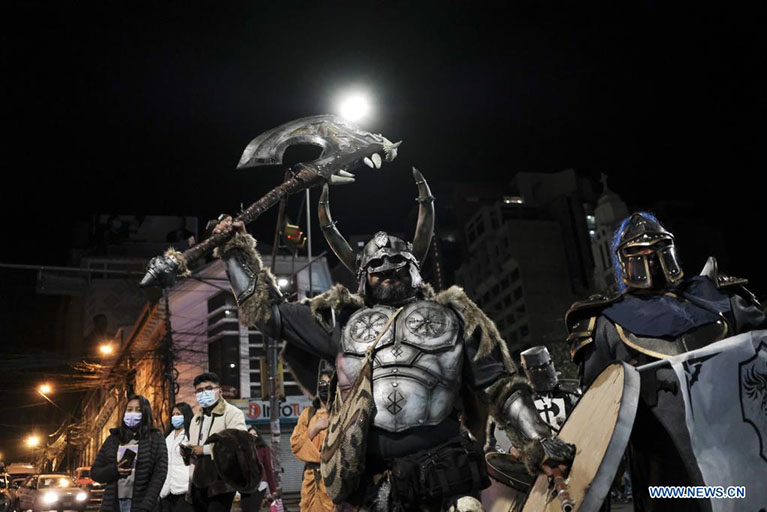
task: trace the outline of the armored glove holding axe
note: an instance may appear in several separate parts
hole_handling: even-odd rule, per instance
[[[239,167],[279,163],[288,145],[310,142],[325,149],[317,161],[296,165],[295,182],[271,192],[236,218],[221,220],[204,250],[189,249],[194,257],[215,246],[225,263],[242,322],[286,343],[282,356],[303,388],[313,390],[321,358],[335,364],[333,416],[322,454],[322,476],[334,502],[355,504],[370,510],[477,510],[479,490],[489,485],[481,449],[488,412],[494,416],[520,449],[529,472],[538,474],[544,461],[550,466],[567,465],[574,455],[574,447],[557,439],[537,414],[528,380],[517,371],[493,322],[457,286],[436,294],[419,273],[431,242],[434,225],[434,199],[422,174],[412,169],[418,191],[419,215],[413,243],[379,232],[356,255],[331,219],[328,184],[354,181],[351,171],[364,164],[377,169],[397,156],[397,145],[380,136],[364,132],[332,116],[317,116],[291,122],[259,136],[247,146]],[[357,278],[358,288],[353,292],[338,284],[321,295],[300,303],[285,301],[272,274],[262,263],[253,238],[245,232],[244,225],[287,194],[323,183],[318,214],[323,233],[338,258]],[[172,252],[152,261],[145,280],[169,284],[173,275],[188,268],[187,254]],[[461,422],[474,436],[462,435]]]

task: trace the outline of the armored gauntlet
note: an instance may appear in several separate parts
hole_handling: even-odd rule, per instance
[[[269,269],[264,267],[256,248],[256,241],[250,235],[238,233],[224,246],[217,253],[225,263],[227,275],[233,292],[240,310],[240,320],[247,325],[262,325],[270,320],[273,305],[281,303],[283,298]]]
[[[490,396],[495,399],[494,415],[507,432],[514,444],[519,450],[523,461],[530,475],[538,475],[542,463],[552,466],[560,464],[569,464],[575,456],[575,446],[558,439],[541,419],[533,401],[532,390],[526,379],[516,376],[493,385],[489,391]]]

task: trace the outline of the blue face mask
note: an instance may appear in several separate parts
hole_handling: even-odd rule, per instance
[[[124,424],[130,428],[134,428],[140,424],[142,417],[142,412],[126,412],[124,415]]]
[[[181,429],[184,425],[184,416],[182,415],[175,415],[171,417],[171,422],[172,426],[176,429]]]
[[[218,400],[216,394],[216,389],[208,390],[196,393],[196,399],[198,403],[201,407],[206,408],[213,406]]]

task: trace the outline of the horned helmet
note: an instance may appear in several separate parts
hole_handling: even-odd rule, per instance
[[[358,293],[364,296],[367,291],[367,276],[372,273],[398,269],[407,266],[411,279],[411,286],[418,289],[423,283],[420,271],[429,249],[434,229],[434,198],[424,177],[417,169],[413,168],[413,175],[420,194],[416,200],[419,204],[419,212],[413,244],[379,230],[357,255],[335,225],[337,223],[331,219],[328,185],[324,185],[318,206],[318,216],[323,233],[330,247],[345,267],[355,274],[358,281]]]
[[[683,272],[679,263],[674,243],[674,235],[663,227],[655,216],[645,212],[636,212],[624,221],[616,232],[613,242],[614,255],[617,260],[616,271],[616,279],[621,287],[630,287],[644,289],[654,288],[661,284],[655,281],[661,272],[652,273],[652,268],[659,266],[666,283],[675,283],[683,277]]]

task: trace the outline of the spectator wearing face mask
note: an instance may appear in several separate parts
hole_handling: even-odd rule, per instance
[[[99,512],[151,512],[157,507],[159,494],[166,478],[168,459],[167,450],[161,432],[154,428],[151,407],[147,399],[139,395],[131,397],[127,403],[120,426],[110,430],[110,434],[101,447],[92,465],[91,476],[97,482],[106,484]]]
[[[246,431],[244,413],[237,407],[225,401],[221,396],[220,380],[215,373],[203,373],[194,379],[193,384],[200,409],[192,420],[190,428],[190,444],[182,449],[189,457],[194,466],[192,473],[191,498],[195,512],[229,512],[235,495],[235,489],[222,478],[213,462],[213,443],[205,444],[209,437],[228,429]]]
[[[333,373],[328,370],[323,370],[320,375],[317,388],[317,394],[311,406],[303,410],[291,436],[291,450],[297,458],[305,463],[301,493],[300,510],[304,512],[322,512],[334,510],[334,505],[327,493],[320,472],[320,454],[329,422],[327,409],[329,396],[330,382]]]
[[[185,497],[189,489],[190,477],[190,469],[183,459],[181,451],[181,445],[189,444],[190,426],[194,414],[190,405],[181,401],[175,405],[172,411],[171,426],[165,440],[168,454],[168,473],[163,487],[160,494],[161,502],[161,512],[191,512],[192,508],[190,504],[186,502]]]

